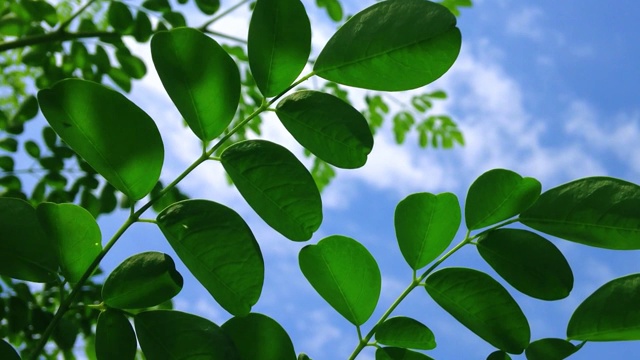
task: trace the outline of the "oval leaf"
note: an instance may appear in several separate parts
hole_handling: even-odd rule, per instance
[[[4,197],[0,199],[0,249],[0,274],[8,276],[12,278],[36,282],[49,282],[58,280],[56,273],[59,266],[56,245],[51,238],[47,236],[40,225],[35,209],[28,203],[20,199]]]
[[[316,291],[339,313],[354,325],[359,326],[366,322],[373,312],[377,304],[381,288],[381,276],[379,268],[374,258],[363,245],[352,239],[344,236],[334,235],[321,240],[318,244],[305,246],[299,253],[299,265],[303,274]]]
[[[298,76],[306,64],[311,50],[311,26],[303,4],[298,0],[257,0],[250,22],[247,47],[250,67],[257,86],[265,97],[272,97],[284,91]]]
[[[292,342],[289,336],[279,323],[269,317],[261,314],[251,313],[246,316],[240,317],[233,317],[221,326],[222,331],[230,337],[243,360],[295,360],[296,356]]]
[[[502,351],[498,350],[500,351],[495,351],[490,354],[487,358],[486,360],[511,360],[511,358],[508,354],[503,351]]]
[[[195,0],[195,2],[197,6],[204,14],[209,15],[213,15],[220,7],[220,0]]]
[[[572,289],[574,280],[572,271],[564,256],[553,243],[535,233],[524,230],[512,229],[500,229],[490,232],[480,238],[477,244],[477,249],[485,261],[502,277],[512,286],[523,293],[535,298],[546,300],[557,300],[567,297]]]
[[[307,241],[319,227],[322,221],[322,205],[319,192],[311,175],[300,161],[284,147],[264,140],[251,140],[237,143],[226,149],[221,156],[221,162],[243,197],[262,219],[274,229],[293,241]]]
[[[145,311],[135,315],[134,322],[136,332],[140,346],[147,359],[159,359],[174,360],[191,359],[222,360],[241,360],[231,339],[215,324],[208,320],[191,314],[169,310]]]
[[[264,280],[264,263],[260,249],[250,228],[236,212],[225,206],[206,200],[187,200],[170,205],[157,216],[158,225],[172,247],[190,271],[222,307],[234,315],[241,316],[248,314],[260,297]]]
[[[375,359],[378,360],[433,360],[432,358],[424,354],[403,348],[393,347],[384,347],[376,349]]]
[[[67,79],[57,83],[53,88],[39,91],[38,98],[42,111],[48,122],[61,138],[110,183],[119,190],[134,200],[139,200],[150,192],[158,180],[162,167],[164,156],[163,143],[156,125],[146,113],[118,92],[92,82],[76,79]]]
[[[525,352],[527,360],[562,360],[568,357],[578,351],[580,347],[574,345],[570,342],[563,339],[551,338],[547,338],[533,341],[527,348]]]
[[[502,169],[494,169],[483,174],[475,180],[468,191],[465,208],[465,219],[468,230],[473,230],[492,225],[517,215],[531,206],[540,196],[541,184],[535,179],[521,176],[514,172]]]
[[[0,358],[6,360],[20,360],[20,357],[15,349],[8,343],[4,340],[0,338]]]
[[[457,197],[451,193],[444,193],[436,195],[428,193],[417,193],[408,196],[397,205],[394,218],[397,241],[404,258],[412,269],[416,270],[423,267],[435,259],[448,247],[455,236],[459,227],[461,219],[461,212]]]
[[[43,230],[57,246],[61,271],[66,280],[72,283],[77,283],[102,250],[100,229],[93,216],[85,209],[73,204],[40,203],[37,208],[36,212]]]
[[[592,177],[574,181],[549,190],[541,195],[538,201],[530,208],[521,214],[519,219],[523,224],[548,234],[568,240],[591,246],[617,250],[625,250],[640,249],[640,186],[619,179],[604,177]]]
[[[129,360],[134,360],[137,350],[137,343],[134,331],[129,321],[123,313],[116,310],[109,309],[101,312],[97,320],[95,340],[95,350],[97,360],[109,360],[116,359]]]
[[[103,284],[102,295],[105,304],[111,307],[122,309],[146,308],[158,305],[172,298],[179,293],[183,285],[183,278],[175,268],[175,264],[169,255],[157,252],[146,252],[131,256],[115,268]]]
[[[240,77],[237,65],[218,43],[201,32],[192,28],[180,28],[165,32],[160,32],[153,36],[151,43],[152,59],[162,83],[171,99],[195,135],[204,141],[210,141],[221,134],[231,122],[238,106],[240,93]]]
[[[299,143],[321,159],[337,167],[351,169],[363,166],[367,160],[367,155],[371,152],[373,145],[373,137],[366,119],[360,112],[344,101],[332,95],[316,91],[305,90],[296,92],[282,100],[276,107],[276,114],[285,127]]]
[[[479,271],[466,268],[445,268],[434,273],[426,279],[425,288],[434,301],[466,327],[495,347],[506,352],[516,354],[522,353],[529,343],[530,337],[530,329],[527,319],[518,305],[505,288],[488,275]]]
[[[589,341],[613,341],[640,340],[640,274],[634,274],[615,279],[607,283],[598,289],[579,305],[570,319],[567,329],[567,337],[571,339]]]
[[[395,317],[387,320],[380,325],[376,331],[375,335],[377,342],[381,344],[403,348],[430,350],[435,348],[436,344],[434,334],[428,327],[416,320],[406,317]]]
[[[445,73],[452,65],[459,54],[461,43],[461,34],[456,25],[456,18],[451,12],[441,5],[432,2],[420,0],[405,0],[401,1],[386,1],[375,4],[352,17],[333,35],[319,55],[314,66],[314,72],[322,78],[346,85],[374,90],[391,91],[399,91],[417,88],[433,82]]]

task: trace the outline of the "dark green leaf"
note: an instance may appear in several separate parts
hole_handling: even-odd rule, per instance
[[[436,195],[428,193],[417,193],[408,196],[397,205],[394,218],[397,241],[404,258],[412,269],[416,270],[422,268],[435,259],[447,248],[455,236],[460,225],[461,213],[457,197],[451,193],[444,193]]]
[[[311,49],[311,28],[305,8],[299,0],[258,0],[252,14],[249,28],[248,41],[248,54],[251,71],[258,87],[265,97],[271,97],[277,95],[286,89],[297,77],[306,65]]]
[[[299,91],[281,100],[276,109],[276,114],[283,124],[299,143],[318,157],[331,164],[343,168],[357,168],[364,165],[373,146],[373,137],[366,120],[360,112],[347,103],[332,95],[315,91]]]
[[[221,326],[222,331],[231,338],[242,360],[295,360],[296,356],[292,342],[289,336],[279,323],[269,317],[258,313],[251,313],[246,316],[240,317],[233,317]]]
[[[240,93],[240,75],[236,64],[226,52],[216,42],[199,31],[189,28],[183,28],[159,33],[152,38],[151,47],[154,64],[165,89],[193,132],[202,140],[209,141],[220,135],[233,119],[238,105]]]
[[[111,1],[108,10],[108,20],[110,25],[118,32],[126,33],[133,24],[133,17],[130,10],[128,6],[123,3],[119,1]]]
[[[0,274],[9,276],[13,278],[37,282],[48,282],[57,280],[58,259],[56,245],[44,232],[40,225],[34,208],[23,200],[11,198],[0,198],[0,248]]]
[[[352,239],[344,236],[334,235],[321,240],[318,244],[305,246],[299,253],[299,265],[303,274],[318,293],[339,313],[356,326],[361,325],[366,322],[373,312],[377,304],[381,288],[381,276],[379,268],[374,258],[363,245]]]
[[[102,289],[102,297],[106,305],[116,308],[125,309],[145,308],[155,306],[172,298],[179,293],[183,285],[183,278],[175,268],[175,264],[169,255],[157,252],[145,252],[131,256],[115,268],[106,280]]]
[[[567,337],[571,339],[589,341],[615,341],[640,340],[640,274],[631,274],[611,281],[602,286],[581,303],[572,315],[567,328]]]
[[[498,350],[493,352],[488,356],[486,360],[511,360],[511,358],[506,352]]]
[[[216,300],[219,304],[233,315],[242,316],[249,313],[252,306],[256,304],[260,296],[264,279],[264,264],[260,249],[249,227],[237,213],[228,207],[206,200],[186,200],[170,206],[161,212],[157,217],[158,225],[172,247],[191,272]]]
[[[29,310],[28,305],[26,301],[18,297],[13,296],[8,299],[7,308],[8,309],[6,326],[8,331],[13,334],[17,333],[25,329],[29,324]]]
[[[519,214],[531,206],[540,196],[541,186],[537,180],[529,177],[524,178],[512,171],[501,169],[494,169],[483,174],[475,180],[468,191],[465,208],[465,221],[469,230],[474,230],[498,223]]]
[[[18,109],[11,122],[18,123],[24,123],[24,122],[34,118],[38,113],[38,102],[34,96],[30,95],[22,102],[19,109]]]
[[[125,73],[132,78],[137,79],[142,79],[147,71],[146,66],[143,61],[139,58],[130,54],[126,51],[117,50],[116,53],[116,57],[122,68]]]
[[[263,140],[251,140],[234,144],[225,150],[221,156],[221,162],[241,194],[249,204],[264,221],[277,231],[291,240],[298,241],[307,241],[322,223],[322,207],[320,195],[313,179],[302,163],[290,152],[282,146]]]
[[[391,318],[382,323],[377,329],[375,335],[376,341],[381,344],[398,347],[405,348],[428,350],[434,349],[436,345],[434,334],[428,327],[416,320],[406,317],[400,316]]]
[[[18,143],[16,139],[12,138],[5,138],[0,140],[0,149],[2,149],[9,152],[15,152],[17,151]]]
[[[567,340],[554,338],[546,338],[532,342],[527,348],[525,352],[527,360],[563,360],[576,352],[580,349]]]
[[[164,12],[162,16],[171,26],[173,28],[186,27],[187,25],[185,17],[180,13],[178,12],[168,11],[170,12]]]
[[[148,194],[158,180],[164,159],[164,151],[161,137],[153,120],[142,110],[119,93],[98,84],[76,79],[67,79],[56,84],[52,89],[42,90],[37,94],[45,117],[61,138],[115,187],[133,199],[138,200]]]
[[[171,10],[171,6],[168,0],[145,0],[142,5],[143,7],[153,11],[164,12],[172,11]]]
[[[55,342],[60,350],[65,351],[70,351],[74,346],[78,336],[80,330],[77,322],[74,317],[74,314],[67,313],[66,315],[62,317],[60,321],[53,331],[52,337]]]
[[[638,215],[640,207],[640,189],[638,185],[614,178],[602,177],[592,177],[574,181],[549,190],[542,194],[536,203],[530,208],[521,214],[519,220],[524,224],[535,229],[557,237],[591,246],[617,250],[640,249],[640,219]]]
[[[397,347],[384,347],[376,349],[375,359],[378,360],[433,360],[432,358],[424,354],[406,349]]]
[[[331,38],[318,57],[313,70],[318,76],[341,84],[374,90],[393,91],[407,90],[423,86],[434,81],[445,73],[451,66],[457,57],[461,47],[461,36],[456,24],[456,18],[444,7],[436,3],[420,0],[405,0],[380,2],[351,17]]]
[[[8,343],[4,340],[0,338],[0,358],[6,360],[20,360],[20,357],[15,349]]]
[[[529,343],[530,337],[530,329],[527,319],[518,305],[505,288],[488,275],[476,270],[464,268],[445,268],[430,275],[426,280],[425,288],[431,297],[444,309],[465,326],[489,343],[499,349],[509,353],[518,354],[522,353]]]
[[[15,163],[12,157],[8,156],[0,156],[0,169],[1,169],[7,172],[12,172],[14,169]]]
[[[93,63],[97,66],[98,70],[104,73],[108,73],[111,67],[109,56],[106,51],[102,46],[98,45],[96,47],[95,53],[93,56]]]
[[[57,247],[61,271],[66,280],[72,283],[78,282],[84,273],[102,250],[100,229],[92,215],[86,210],[74,204],[65,204],[41,203],[37,208],[36,212],[43,230]]]
[[[28,141],[24,143],[24,147],[27,153],[32,157],[36,159],[39,159],[41,154],[40,148],[38,144],[33,141],[29,140]]]
[[[572,289],[574,280],[572,271],[566,259],[553,243],[537,234],[525,230],[511,229],[499,229],[490,232],[480,238],[477,244],[479,253],[495,271],[516,289],[532,297],[544,300],[557,300],[567,297]]]
[[[207,15],[212,15],[216,12],[217,12],[220,7],[220,0],[195,0],[195,2],[200,11]]]
[[[224,360],[242,360],[239,356],[231,339],[215,324],[203,318],[191,314],[168,310],[145,311],[136,315],[134,321],[136,332],[140,346],[147,359],[153,360],[158,359],[174,360],[189,359]]]
[[[139,42],[147,42],[151,36],[153,32],[152,25],[150,20],[148,16],[142,11],[138,11],[136,15],[134,26],[133,33],[134,38]]]
[[[80,69],[84,69],[90,66],[90,60],[88,51],[86,47],[82,43],[77,41],[73,41],[71,45],[71,59],[75,67]]]
[[[131,79],[129,75],[120,68],[111,67],[107,73],[107,74],[113,81],[116,85],[126,92],[131,92]]]
[[[108,309],[99,314],[97,322],[95,337],[95,348],[97,360],[134,360],[137,348],[137,343],[134,331],[129,321],[123,313],[116,310]]]

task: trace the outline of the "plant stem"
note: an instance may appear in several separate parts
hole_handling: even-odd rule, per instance
[[[220,19],[239,8],[241,6],[247,3],[252,0],[243,0],[228,9],[222,12],[208,21],[206,22],[198,28],[199,30],[204,32],[206,31],[208,26],[209,26],[215,22]]]
[[[70,40],[83,38],[106,37],[119,37],[123,34],[107,31],[92,31],[73,33],[62,31],[57,31],[48,33],[21,38],[11,42],[0,43],[0,52],[49,42],[60,42]]]
[[[211,35],[227,39],[244,44],[248,43],[247,42],[246,40],[219,32],[210,30],[203,30],[203,32]]]
[[[65,30],[75,18],[76,18],[83,12],[91,5],[95,2],[97,1],[95,0],[89,0],[82,6],[73,14],[67,20],[60,24],[59,29],[58,27],[57,32],[64,32]]]

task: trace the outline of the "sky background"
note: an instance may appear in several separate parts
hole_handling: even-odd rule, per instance
[[[462,52],[450,72],[418,93],[444,89],[450,98],[437,104],[434,114],[450,114],[463,130],[467,145],[450,150],[419,149],[415,135],[410,135],[405,146],[396,146],[388,122],[378,134],[368,162],[362,169],[342,171],[323,194],[324,223],[308,243],[292,243],[274,231],[255,215],[235,189],[227,186],[220,163],[207,164],[194,172],[179,186],[193,198],[205,198],[230,206],[240,213],[251,226],[265,257],[266,277],[262,297],[253,310],[275,318],[290,334],[297,352],[305,352],[316,360],[346,358],[357,344],[356,329],[325,303],[300,273],[296,256],[301,247],[333,234],[350,236],[364,244],[378,261],[383,277],[383,289],[376,312],[362,330],[365,334],[411,280],[411,273],[397,246],[393,224],[395,205],[413,192],[454,192],[463,206],[467,189],[476,177],[492,168],[506,168],[541,180],[544,190],[583,176],[608,175],[640,183],[640,152],[636,144],[640,136],[640,69],[637,62],[640,55],[640,2],[629,0],[611,1],[540,1],[476,0],[473,8],[463,10],[458,22],[463,34]],[[618,252],[592,248],[552,238],[568,259],[575,276],[574,290],[568,298],[557,302],[545,302],[523,296],[507,286],[529,318],[533,340],[546,337],[565,337],[566,324],[574,308],[594,290],[615,277],[640,272],[639,252]],[[182,125],[181,118],[169,100],[149,60],[149,74],[143,81],[135,83],[130,97],[157,121],[167,151],[162,179],[171,180],[201,154],[198,139]],[[483,359],[495,349],[459,324],[431,300],[423,289],[417,288],[392,315],[413,316],[435,332],[438,348],[426,353],[436,359]],[[156,250],[174,254],[157,228],[151,224],[135,224],[103,262],[108,270],[135,252]],[[185,279],[185,288],[175,300],[176,308],[201,315],[221,325],[229,316],[189,274],[182,264],[177,264]],[[640,352],[639,342],[619,343],[590,343],[570,359],[634,359]],[[311,18],[315,55],[336,28],[312,1],[303,1]],[[468,266],[494,274],[471,245],[452,256],[442,266]],[[275,118],[265,118],[264,138],[286,145],[295,155],[303,153]],[[246,38],[248,11],[242,9],[215,25],[217,31]],[[118,214],[101,219],[105,239],[111,236],[127,215]],[[343,1],[347,14],[353,14],[371,4],[370,0]],[[352,90],[351,99],[361,109],[363,91]],[[206,20],[196,12],[187,22],[195,27]],[[150,60],[148,45],[134,48],[146,59]],[[364,351],[357,359],[374,359],[373,349]],[[408,102],[410,95],[396,92],[394,97]],[[465,229],[461,228],[453,245],[463,239]],[[223,10],[234,2],[222,1]]]

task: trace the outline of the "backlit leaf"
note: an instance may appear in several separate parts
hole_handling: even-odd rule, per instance
[[[0,358],[4,359],[5,360],[20,360],[20,357],[15,349],[8,343],[4,340],[0,338]]]
[[[357,168],[364,165],[373,146],[373,138],[367,122],[360,112],[347,103],[332,95],[316,91],[299,91],[282,100],[276,107],[276,114],[286,128],[301,145],[326,162],[341,168]]]
[[[341,84],[374,90],[395,91],[414,89],[430,83],[442,76],[452,65],[459,53],[461,44],[461,34],[456,25],[456,18],[445,7],[432,2],[420,0],[404,0],[400,1],[384,1],[375,4],[352,17],[333,35],[319,55],[314,66],[314,72],[321,77]]]
[[[95,348],[97,360],[111,360],[115,359],[130,360],[134,360],[137,349],[137,343],[134,331],[129,321],[123,313],[116,310],[108,309],[100,313],[97,321],[95,337]]]
[[[262,140],[251,140],[237,143],[226,149],[221,156],[222,164],[243,197],[262,219],[274,229],[293,241],[307,241],[322,223],[322,207],[320,195],[313,179],[302,163],[290,152],[285,148],[277,144]]]
[[[376,360],[433,360],[432,358],[424,354],[403,348],[393,347],[381,347],[376,350],[375,357]]]
[[[430,275],[426,280],[425,288],[434,301],[470,330],[498,349],[514,354],[521,354],[530,342],[530,329],[527,319],[518,305],[505,288],[488,275],[476,270],[465,268],[445,268]]]
[[[561,360],[566,358],[578,351],[580,347],[573,344],[567,340],[555,338],[546,338],[532,342],[527,348],[525,352],[527,360]]]
[[[116,31],[125,33],[133,24],[133,17],[127,5],[119,1],[111,1],[109,5],[108,12],[108,19],[109,23]]]
[[[591,177],[574,181],[549,190],[542,194],[536,203],[521,214],[519,219],[523,224],[545,233],[568,240],[591,246],[617,250],[625,250],[640,249],[640,186],[619,179],[604,177]]]
[[[416,270],[422,268],[435,259],[447,248],[455,236],[459,227],[461,216],[460,207],[456,196],[451,193],[444,193],[436,195],[428,193],[417,193],[408,196],[397,205],[394,218],[397,241],[403,256],[411,268]]]
[[[151,40],[151,51],[154,64],[165,89],[193,132],[202,140],[209,141],[220,135],[232,120],[238,106],[240,93],[240,77],[237,65],[218,43],[201,32],[191,28],[180,28],[169,31],[157,33]]]
[[[148,194],[158,180],[164,159],[163,143],[155,123],[145,112],[119,93],[96,83],[75,79],[68,79],[60,82],[50,89],[41,90],[37,95],[44,115],[51,126],[59,136],[112,185],[134,200],[138,200]]]
[[[381,344],[397,347],[405,348],[429,350],[434,349],[436,345],[434,334],[428,327],[416,320],[406,317],[401,316],[388,319],[377,328],[375,335],[376,341]]]
[[[381,288],[381,276],[379,268],[374,258],[363,245],[352,239],[344,236],[334,235],[321,240],[318,244],[305,246],[299,253],[299,265],[303,274],[318,293],[339,313],[354,325],[359,326],[366,322],[373,312],[377,304]]]
[[[242,316],[249,313],[252,306],[256,304],[261,294],[264,278],[264,263],[260,249],[250,228],[236,212],[225,206],[206,200],[186,200],[174,204],[163,210],[157,217],[158,225],[172,247],[189,270],[216,300],[219,304],[233,315]]]
[[[251,313],[246,316],[240,317],[233,317],[221,326],[222,331],[231,338],[240,355],[240,358],[244,360],[295,360],[296,356],[292,342],[285,329],[273,319],[267,316],[256,313]]]

